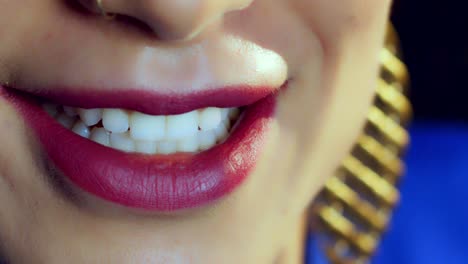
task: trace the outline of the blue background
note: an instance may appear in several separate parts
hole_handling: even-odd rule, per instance
[[[461,264],[468,263],[468,212],[466,204],[468,199],[468,125],[462,123],[426,121],[424,122],[416,121],[411,128],[412,143],[406,159],[408,170],[401,183],[402,199],[400,206],[396,210],[388,232],[385,236],[382,244],[371,264]],[[308,247],[307,264],[326,264],[325,258],[314,240],[310,236]]]
[[[412,145],[407,157],[408,171],[402,182],[402,201],[395,214],[389,230],[375,259],[372,263],[381,264],[443,264],[468,263],[468,214],[467,206],[468,198],[468,126],[464,124],[437,122],[416,122],[412,128]]]

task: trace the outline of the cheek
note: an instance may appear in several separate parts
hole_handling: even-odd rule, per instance
[[[287,177],[286,194],[290,202],[304,208],[322,187],[328,178],[332,176],[342,160],[350,151],[362,129],[373,98],[378,72],[378,57],[383,41],[386,25],[389,1],[376,1],[368,5],[364,3],[369,1],[347,1],[339,5],[334,1],[293,1],[292,5],[298,8],[297,12],[315,35],[317,40],[314,55],[304,62],[294,79],[294,81],[282,100],[279,110],[279,119],[281,146],[287,145],[289,156],[283,156],[283,161],[291,164]],[[308,14],[301,10],[309,10]]]
[[[311,27],[321,35],[324,39],[335,40],[345,35],[351,35],[363,33],[375,26],[375,22],[387,17],[391,0],[354,0],[340,1],[318,0],[291,0],[290,5],[303,20],[308,22]]]

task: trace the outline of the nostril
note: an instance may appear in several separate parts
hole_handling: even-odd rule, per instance
[[[130,28],[130,29],[142,32],[144,34],[151,36],[151,38],[154,38],[159,39],[159,37],[158,33],[154,31],[152,27],[151,27],[145,22],[135,17],[126,15],[117,14],[113,20],[113,22],[121,24],[124,27]]]
[[[95,12],[94,12],[90,3],[86,3],[89,1],[87,0],[77,0],[79,1],[73,0],[66,0],[62,3],[68,8],[83,15],[94,15]]]
[[[69,4],[72,7],[81,11],[90,13],[94,14],[98,14],[100,12],[95,0],[66,0],[65,2]]]
[[[134,31],[138,31],[153,38],[159,39],[158,33],[153,30],[148,24],[141,20],[133,16],[126,15],[122,14],[117,14],[114,16],[112,16],[112,20],[107,21],[110,23],[116,23],[123,27]],[[81,15],[91,16],[97,19],[102,19],[103,17],[100,11],[95,5],[95,0],[65,0],[64,3],[66,7]]]

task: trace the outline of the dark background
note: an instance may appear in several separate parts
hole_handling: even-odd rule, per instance
[[[392,19],[400,35],[405,60],[409,68],[412,80],[411,97],[415,112],[415,117],[410,129],[411,143],[406,158],[406,173],[401,182],[401,201],[394,214],[389,229],[374,259],[371,264],[468,264],[468,190],[468,9],[468,0],[397,0]]]
[[[395,2],[394,11],[392,19],[401,39],[405,60],[410,70],[412,82],[411,97],[415,110],[415,118],[420,119],[443,119],[468,121],[468,1],[460,0],[400,0]]]

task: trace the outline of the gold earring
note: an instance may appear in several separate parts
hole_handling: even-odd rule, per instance
[[[390,23],[388,26],[386,42],[380,56],[381,66],[375,101],[368,115],[366,127],[363,132],[350,155],[346,158],[314,202],[311,209],[315,222],[320,224],[316,234],[319,243],[325,241],[320,246],[331,263],[367,263],[373,255],[390,220],[392,212],[399,199],[398,182],[405,169],[402,157],[409,142],[409,134],[406,128],[412,115],[412,107],[406,95],[409,79],[408,70],[400,58],[398,36]]]

